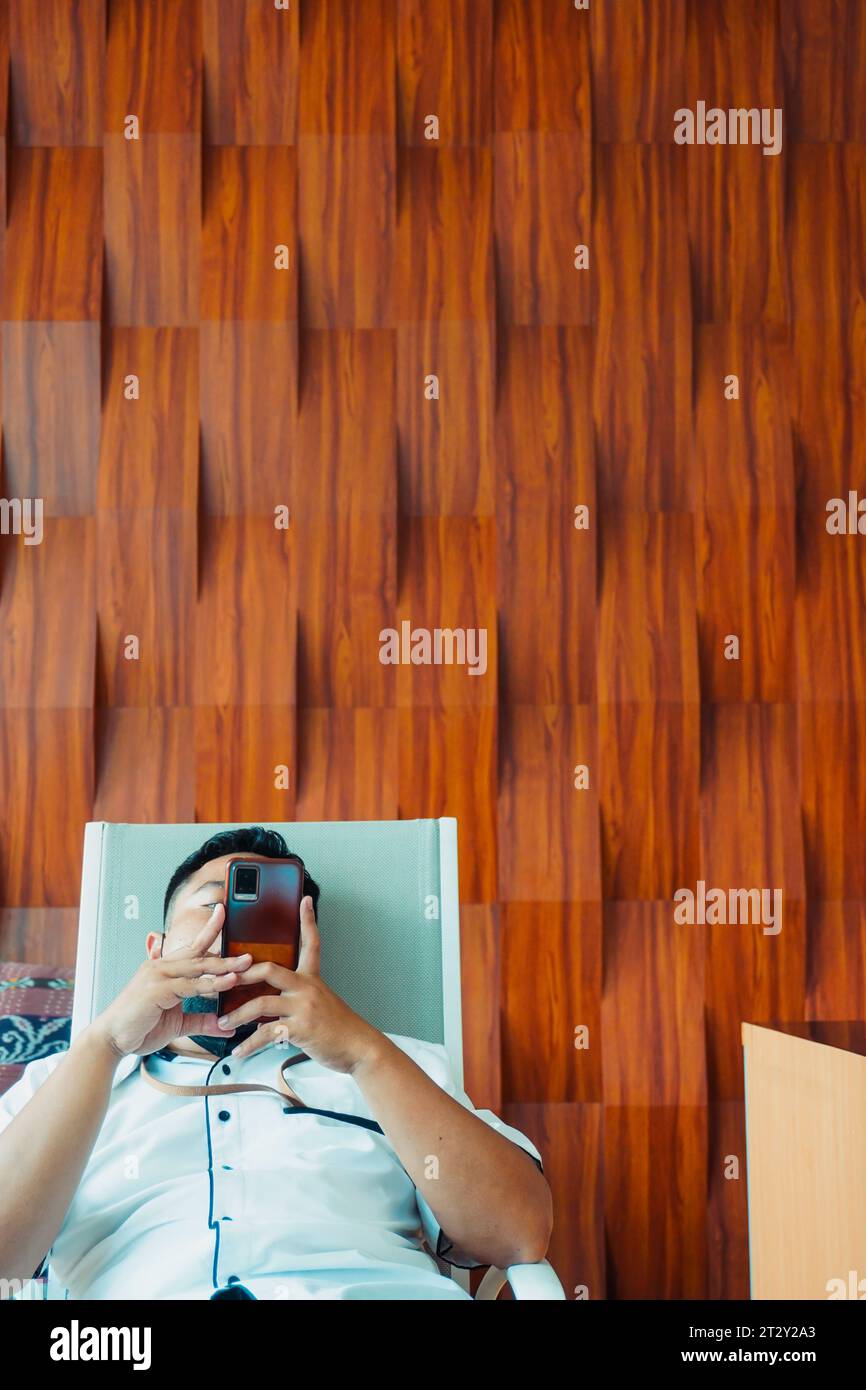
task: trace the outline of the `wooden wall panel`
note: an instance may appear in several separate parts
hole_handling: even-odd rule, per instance
[[[6,497],[42,498],[45,517],[84,517],[93,513],[96,502],[100,444],[100,328],[96,322],[6,322],[3,326],[3,476]]]
[[[827,532],[827,502],[866,492],[866,99],[862,82],[866,21],[860,0],[593,0],[588,11],[559,0],[306,0],[279,11],[270,0],[20,0],[0,7],[3,513],[27,497],[44,505],[43,544],[0,536],[0,949],[17,960],[71,962],[84,821],[458,816],[467,1090],[539,1144],[556,1203],[551,1257],[570,1298],[736,1298],[748,1291],[740,1022],[826,1022],[848,1038],[866,1010],[864,535]],[[783,109],[783,151],[675,143],[674,112],[698,103]],[[488,669],[381,663],[382,632],[402,625],[486,632]],[[784,927],[675,920],[675,893],[699,886],[782,891]]]
[[[295,267],[295,151],[276,147],[238,148],[219,147],[206,150],[203,169],[203,207],[200,320],[286,321],[297,317],[295,273],[275,266],[276,246],[287,246],[290,266]]]
[[[396,600],[396,474],[393,396],[394,340],[391,331],[306,333],[303,346],[304,386],[301,402],[293,498],[303,545],[298,559],[300,644],[299,704],[321,708],[383,706],[395,704],[395,669],[379,662],[379,632],[393,625]]]
[[[687,258],[681,253],[688,240],[685,165],[673,147],[631,144],[595,145],[595,209],[592,231],[597,287],[594,412],[598,444],[598,488],[602,506],[638,510],[692,510],[693,480],[689,460],[691,412],[692,310]]]
[[[102,144],[106,15],[106,0],[16,0],[8,9],[10,36],[9,86],[11,94],[12,127],[11,135],[15,144],[25,146],[98,146]]]
[[[588,330],[517,327],[503,330],[500,366],[500,407],[497,419],[497,457],[500,485],[497,498],[499,551],[508,561],[498,567],[501,693],[504,703],[575,704],[591,702],[596,694],[597,523],[595,457],[591,418],[592,342]]]
[[[298,339],[296,322],[270,323],[223,322],[202,324],[199,335],[202,510],[209,516],[274,515],[275,507],[290,506],[298,399]]]
[[[495,376],[496,336],[492,321],[425,321],[398,323],[396,374],[400,516],[460,516],[493,514],[495,505],[494,430],[494,403],[492,385]]]
[[[118,131],[129,114],[137,114],[143,128],[151,133],[172,134],[201,132],[202,42],[202,0],[109,0],[106,64],[105,131]]]
[[[14,148],[8,163],[7,208],[4,283],[4,320],[59,320],[75,322],[99,319],[101,311],[102,244],[100,222],[102,203],[103,162],[101,149],[82,148]]]
[[[300,6],[292,5],[288,11],[277,10],[272,0],[202,0],[204,135],[207,144],[233,146],[292,145],[296,144],[299,22]]]
[[[502,1067],[506,1095],[533,1095],[547,1102],[601,1101],[603,1046],[601,1007],[603,946],[602,911],[599,903],[506,903],[501,908],[500,946],[502,979]]]
[[[198,322],[200,285],[201,147],[198,135],[144,135],[137,141],[127,141],[123,135],[107,134],[104,145],[105,171],[105,249],[108,322],[119,325],[193,325]]]
[[[493,28],[496,0],[480,0],[468,7],[459,0],[442,0],[434,7],[421,0],[397,0],[395,42],[396,51],[398,143],[402,146],[421,145],[427,141],[427,118],[432,114],[439,118],[438,145],[447,147],[488,144],[492,114]]]
[[[197,505],[198,461],[198,336],[195,330],[172,328],[107,328],[103,333],[103,384],[97,504],[100,510],[123,509],[177,509],[194,515]]]

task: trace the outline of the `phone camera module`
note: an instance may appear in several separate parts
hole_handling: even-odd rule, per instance
[[[258,899],[259,881],[259,871],[256,865],[240,865],[235,868],[234,881],[234,899],[241,901],[254,901]]]

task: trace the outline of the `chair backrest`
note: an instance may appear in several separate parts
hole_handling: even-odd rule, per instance
[[[290,851],[299,854],[322,889],[318,915],[322,946],[322,977],[355,1009],[382,1031],[444,1044],[459,1085],[463,1085],[456,821],[447,819],[382,822],[268,823],[285,837]],[[167,882],[177,865],[211,835],[232,825],[195,824],[155,825],[96,822],[86,826],[72,1033],[73,1037],[116,995],[144,958],[145,934],[162,930],[162,903]]]

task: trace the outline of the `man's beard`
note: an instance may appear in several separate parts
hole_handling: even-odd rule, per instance
[[[250,1023],[238,1027],[233,1035],[228,1037],[190,1035],[190,1040],[218,1058],[225,1057],[237,1045],[256,1031],[258,1023]]]
[[[232,1036],[188,1035],[190,1040],[218,1059],[224,1057],[237,1045],[257,1030],[257,1021],[238,1026]],[[197,996],[182,1000],[183,1013],[197,1013],[216,1014],[217,1010],[214,1000]]]

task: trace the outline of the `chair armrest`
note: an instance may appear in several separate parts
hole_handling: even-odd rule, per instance
[[[564,1301],[566,1296],[558,1277],[547,1260],[536,1263],[510,1266],[506,1271],[492,1267],[487,1270],[479,1286],[475,1299],[484,1301],[495,1300],[505,1284],[509,1284],[516,1300],[537,1300]]]

